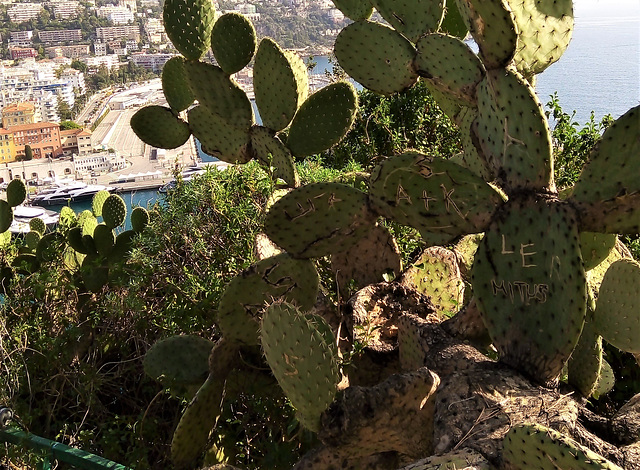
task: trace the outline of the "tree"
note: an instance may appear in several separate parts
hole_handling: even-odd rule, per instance
[[[19,161],[29,161],[33,159],[33,151],[30,145],[25,145],[24,154],[23,156],[20,156],[16,159]]]
[[[58,104],[56,109],[59,117],[62,120],[72,120],[73,116],[71,108],[67,102],[58,94]]]
[[[60,130],[78,129],[82,129],[82,126],[72,121],[61,121],[60,124]]]

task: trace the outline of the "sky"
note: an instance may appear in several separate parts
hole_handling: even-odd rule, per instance
[[[604,16],[609,17],[613,16],[626,17],[640,17],[640,0],[574,0],[574,13],[577,18],[582,16],[587,17],[591,17]]]

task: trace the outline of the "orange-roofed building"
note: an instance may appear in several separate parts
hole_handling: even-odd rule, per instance
[[[92,153],[92,146],[91,139],[92,133],[86,129],[69,129],[60,131],[60,138],[63,152],[65,156],[70,156],[73,154],[80,156],[88,155]]]
[[[11,104],[2,108],[2,125],[6,130],[12,126],[27,124],[32,124],[36,122],[36,109],[34,103],[25,102],[23,103],[17,103]]]
[[[43,158],[55,158],[63,155],[63,151],[60,136],[60,127],[58,123],[45,122],[39,123],[27,124],[9,127],[9,131],[13,133],[17,156],[23,156],[25,146],[29,145],[33,152],[34,159]]]

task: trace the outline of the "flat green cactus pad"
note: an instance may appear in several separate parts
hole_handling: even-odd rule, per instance
[[[0,233],[7,231],[11,225],[13,221],[13,211],[10,205],[4,200],[0,200]]]
[[[520,424],[510,429],[503,442],[504,449],[503,456],[506,464],[506,468],[514,470],[526,470],[530,469],[549,470],[565,469],[580,470],[622,470],[621,468],[568,437],[552,429],[536,424]]]
[[[476,99],[475,89],[477,85],[484,77],[484,67],[478,58],[464,42],[457,38],[438,33],[434,33],[422,36],[416,45],[418,53],[414,63],[419,75],[444,92],[458,100],[466,106],[475,107]]]
[[[397,0],[370,0],[373,5],[384,19],[395,29],[414,43],[418,40],[418,38],[426,33],[436,31],[439,27],[444,15],[444,0],[419,0],[415,1]]]
[[[350,129],[354,121],[357,108],[357,97],[355,89],[349,82],[338,82],[326,86],[309,97],[302,105],[292,121],[288,137],[287,144],[293,155],[300,157],[309,156],[325,151],[340,141]]]
[[[175,56],[165,63],[162,70],[162,77],[161,79],[163,92],[168,103],[172,110],[177,113],[186,109],[194,102],[194,96],[190,87],[185,85],[187,79],[184,65],[185,63],[184,58],[179,56]]]
[[[111,251],[115,243],[115,234],[112,229],[108,227],[104,224],[100,224],[95,228],[93,237],[98,253],[103,256],[107,256]]]
[[[82,240],[82,227],[75,227],[67,232],[67,241],[72,248],[76,251],[82,254],[89,254]]]
[[[26,234],[24,238],[26,247],[30,250],[30,252],[34,253],[40,240],[42,236],[39,232],[35,231],[31,231]]]
[[[445,159],[429,157],[415,152],[408,152],[398,156],[390,157],[372,171],[370,182],[370,198],[374,209],[384,216],[403,224],[407,224],[425,233],[434,233],[442,235],[441,242],[449,241],[461,235],[483,231],[489,223],[496,206],[502,203],[500,195],[483,180],[465,168]]]
[[[261,261],[256,264],[233,279],[228,285],[221,299],[218,312],[217,322],[224,337],[229,340],[251,345],[259,344],[258,331],[260,317],[266,304],[272,300],[283,296],[287,301],[296,303],[303,310],[309,309],[315,304],[319,282],[318,274],[311,260],[297,260],[292,258],[287,254],[281,254]]]
[[[198,60],[209,49],[211,32],[215,18],[215,9],[212,0],[165,0],[163,10],[163,21],[166,33],[177,50],[189,60]]]
[[[146,353],[143,362],[144,370],[147,375],[167,387],[173,388],[179,386],[195,385],[199,386],[203,384],[208,375],[209,370],[208,359],[214,345],[213,341],[194,335],[180,335],[163,339],[154,344]]]
[[[555,199],[536,196],[511,198],[496,215],[479,246],[472,270],[473,291],[486,326],[502,361],[527,374],[539,383],[554,383],[577,342],[583,325],[586,309],[586,280],[580,256],[576,216],[570,206]]]
[[[15,207],[23,203],[26,198],[27,190],[25,185],[23,181],[19,179],[14,179],[9,182],[6,189],[7,199],[8,204],[12,207]]]
[[[487,69],[501,69],[511,62],[515,54],[518,37],[513,15],[505,0],[457,0],[457,5],[468,29],[473,37],[480,50],[480,55],[484,64]]]
[[[466,37],[469,31],[461,14],[456,1],[454,0],[447,0],[445,7],[445,15],[440,26],[440,32],[462,39]]]
[[[640,234],[640,160],[640,106],[636,106],[615,121],[613,125],[606,130],[591,154],[569,199],[577,203],[584,215],[581,224],[583,230],[598,232]]]
[[[230,75],[239,71],[245,67],[252,59],[256,49],[256,33],[252,24],[247,18],[240,14],[236,13],[224,13],[215,23],[212,31],[211,42],[212,50],[218,64],[224,72]]]
[[[109,278],[109,269],[104,266],[98,265],[95,258],[90,256],[86,256],[82,264],[81,275],[85,287],[91,292],[98,293],[102,291],[104,287],[108,284]]]
[[[331,268],[334,273],[342,297],[348,297],[351,293],[349,288],[352,280],[357,288],[362,288],[370,284],[384,281],[384,275],[388,274],[395,278],[402,272],[402,263],[398,246],[388,229],[380,225],[376,225],[354,245],[344,251],[331,254]]]
[[[272,131],[271,129],[260,126],[253,126],[250,131],[251,147],[254,154],[258,161],[268,169],[276,180],[281,179],[291,187],[295,187],[299,185],[299,180],[291,152]]]
[[[302,423],[311,430],[318,431],[320,426],[320,416],[333,400],[341,377],[334,345],[326,340],[328,327],[322,318],[314,315],[304,315],[291,305],[283,303],[274,303],[266,311],[261,324],[261,342],[264,354],[279,384],[302,418]]]
[[[46,225],[42,219],[38,218],[34,218],[29,221],[29,226],[31,231],[39,233],[40,235],[44,235],[44,234],[46,230]]]
[[[617,238],[617,234],[607,234],[588,232],[582,232],[580,235],[580,243],[583,262],[585,271],[591,270],[607,258],[609,254],[616,244]]]
[[[638,289],[640,285],[640,263],[634,260],[621,260],[612,264],[607,271],[600,287],[596,310],[594,317],[594,328],[609,343],[622,350],[636,354],[640,353],[640,293]]]
[[[314,183],[296,189],[285,196],[273,205],[267,215],[265,222],[265,231],[271,240],[294,256],[303,258],[320,257],[345,249],[353,245],[371,229],[374,224],[376,216],[369,210],[366,194],[351,187],[337,183]]]
[[[154,105],[139,109],[132,117],[130,123],[133,130],[140,139],[147,144],[157,148],[171,149],[179,147],[185,143],[190,137],[189,125],[174,115],[170,109],[162,106]]]
[[[113,248],[109,254],[107,261],[111,265],[123,262],[127,257],[131,251],[132,245],[133,240],[136,234],[136,232],[132,230],[127,230],[120,233],[116,238]]]
[[[335,41],[334,52],[341,67],[352,77],[368,89],[380,94],[389,95],[410,88],[418,79],[413,63],[416,53],[414,46],[405,38],[395,30],[378,23],[366,21],[359,21],[349,25],[340,32]]]
[[[131,225],[133,230],[137,233],[142,232],[149,222],[149,214],[147,210],[143,207],[138,206],[133,209],[130,218]]]
[[[94,217],[102,217],[102,208],[105,200],[110,196],[110,192],[106,190],[102,190],[96,193],[92,199],[92,211]]]
[[[220,67],[202,62],[186,62],[185,67],[189,85],[200,105],[207,108],[209,112],[216,115],[231,125],[248,130],[253,123],[253,109],[247,96],[237,83],[230,78]]]
[[[65,206],[61,208],[59,220],[59,224],[63,227],[69,227],[77,222],[77,217],[74,211],[69,206]]]
[[[269,38],[264,38],[260,43],[255,59],[254,72],[254,88],[256,103],[264,125],[276,131],[280,131],[289,125],[301,103],[305,100],[308,93],[308,76],[306,68],[301,58],[294,54],[283,51],[276,42]]]
[[[334,5],[338,9],[347,17],[355,21],[360,20],[365,20],[369,18],[373,12],[373,7],[369,0],[333,0]]]
[[[116,194],[111,194],[105,201],[102,207],[102,214],[103,220],[106,226],[113,229],[123,224],[125,220],[127,212],[126,205],[122,197]]]
[[[204,151],[208,154],[214,156],[223,161],[230,163],[246,163],[251,159],[250,148],[249,150],[250,138],[248,128],[235,126],[216,114],[210,112],[208,107],[201,106],[197,106],[189,110],[188,116],[190,128],[194,135],[200,142]]]
[[[454,157],[454,161],[468,169],[486,181],[493,181],[495,177],[486,160],[476,147],[472,136],[474,123],[478,115],[476,109],[464,107],[459,113],[457,120],[459,126],[463,151],[459,157]]]
[[[607,361],[603,359],[599,377],[598,382],[595,389],[593,393],[593,398],[598,399],[611,391],[615,385],[615,377],[614,372],[611,366]]]
[[[571,358],[568,363],[568,383],[573,386],[585,397],[590,397],[595,391],[601,373],[603,348],[601,335],[597,334],[590,316],[592,312],[588,312],[586,321],[581,334],[577,345],[572,354]]]
[[[494,171],[504,183],[506,189],[526,188],[540,190],[551,188],[553,182],[552,149],[550,131],[542,106],[532,87],[516,72],[489,71],[486,78],[478,85],[478,106],[477,133],[482,147],[490,165]]]
[[[573,14],[573,0],[506,0],[514,17],[518,32],[518,46],[514,59],[514,64],[519,72],[528,79],[539,73],[543,72],[547,67],[558,60],[566,50],[572,37],[574,19]]]

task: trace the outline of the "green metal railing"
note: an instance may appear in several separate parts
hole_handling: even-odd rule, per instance
[[[0,443],[8,443],[19,446],[34,451],[43,453],[44,459],[41,470],[51,470],[51,461],[56,461],[68,464],[76,468],[83,470],[131,470],[130,468],[93,454],[68,446],[64,444],[35,435],[25,431],[15,424],[11,424],[14,419],[13,412],[7,408],[0,408]]]

